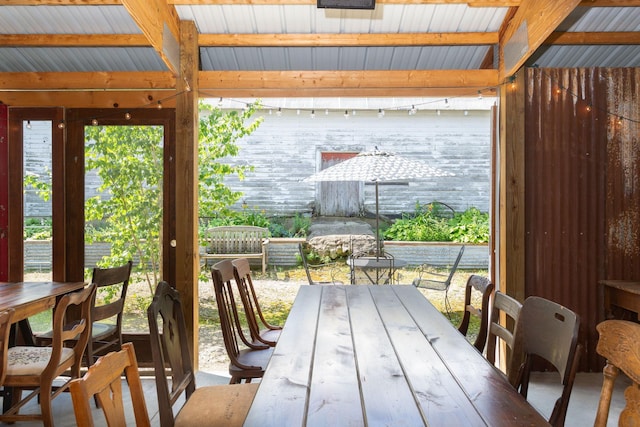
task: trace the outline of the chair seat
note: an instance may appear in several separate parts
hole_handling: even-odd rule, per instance
[[[40,375],[46,367],[51,357],[52,347],[47,347],[17,346],[8,349],[7,356],[7,377],[15,376],[36,375]],[[72,348],[63,348],[59,365],[62,365],[74,357],[74,352]]]
[[[258,383],[252,384],[235,384],[231,385],[202,387],[195,390],[181,409],[175,419],[175,427],[207,426],[212,427],[227,427],[242,426],[246,418],[247,414],[258,388]]]
[[[269,348],[262,350],[242,349],[237,356],[237,361],[241,364],[247,366],[255,367],[255,369],[247,369],[237,366],[230,362],[229,367],[229,371],[230,375],[235,376],[234,374],[242,373],[243,378],[261,378],[263,375],[267,365],[273,352],[273,347],[269,347]]]
[[[274,329],[276,330],[269,329],[265,329],[260,331],[260,337],[266,341],[277,342],[278,338],[279,338],[282,331],[281,329]]]
[[[447,289],[450,283],[443,281],[432,280],[417,278],[415,278],[412,283],[413,286],[418,287],[434,290],[439,290],[443,291]]]
[[[97,322],[92,323],[92,338],[98,338],[102,336],[109,335],[115,332],[117,328],[116,324],[103,323]],[[51,340],[53,333],[51,330],[44,333],[37,335],[37,340]],[[75,322],[71,324],[70,323],[69,327],[75,325]]]

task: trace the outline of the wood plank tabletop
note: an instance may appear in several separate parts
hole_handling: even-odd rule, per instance
[[[545,419],[511,387],[503,375],[486,360],[415,287],[411,286],[304,286],[300,289],[246,420],[244,426],[390,426],[447,426],[454,425],[477,426],[519,426],[548,425]]]
[[[0,312],[13,307],[15,311],[13,321],[18,322],[54,306],[57,297],[83,288],[87,284],[84,282],[51,282],[0,282]]]

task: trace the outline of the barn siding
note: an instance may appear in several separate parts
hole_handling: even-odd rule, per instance
[[[240,156],[227,160],[233,164],[252,164],[256,169],[242,181],[230,176],[225,182],[235,190],[241,191],[245,194],[237,209],[243,201],[251,208],[258,208],[275,215],[289,215],[299,212],[311,213],[315,210],[316,190],[321,185],[302,181],[320,169],[320,153],[324,151],[362,151],[378,149],[421,160],[429,164],[454,173],[454,177],[442,177],[399,185],[380,185],[380,212],[387,215],[413,211],[416,202],[427,203],[436,200],[452,205],[458,212],[474,206],[487,213],[489,206],[490,184],[490,111],[472,110],[466,116],[462,110],[443,110],[439,116],[433,111],[422,111],[410,117],[406,111],[390,111],[379,119],[376,111],[359,111],[345,120],[343,114],[332,111],[328,116],[318,112],[313,120],[307,113],[299,115],[294,111],[284,111],[280,117],[263,111],[264,121],[256,131],[240,143]],[[364,185],[365,210],[375,212],[375,189],[373,185]]]
[[[581,359],[581,370],[601,370],[602,359],[594,352],[598,337],[594,326],[599,322],[601,302],[598,298],[598,281],[604,279],[626,279],[640,280],[638,257],[640,250],[640,237],[635,232],[640,215],[640,162],[638,142],[639,127],[640,69],[527,69],[527,93],[525,109],[526,193],[525,289],[527,295],[538,295],[558,302],[577,312],[581,318],[580,341],[586,349]],[[617,122],[620,115],[633,119]]]

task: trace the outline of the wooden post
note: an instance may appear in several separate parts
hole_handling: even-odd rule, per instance
[[[198,237],[198,166],[197,162],[198,156],[198,55],[197,32],[195,25],[192,21],[181,21],[180,26],[180,74],[176,80],[177,97],[176,102],[176,133],[174,198],[175,202],[175,234],[170,239],[170,244],[175,256],[175,287],[181,294],[187,329],[192,345],[190,349],[195,370],[198,368],[198,279],[199,267],[198,252],[199,248]]]

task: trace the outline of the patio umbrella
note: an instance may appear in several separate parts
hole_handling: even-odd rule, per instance
[[[384,151],[379,151],[376,147],[375,151],[363,152],[349,159],[321,171],[304,179],[304,181],[320,182],[325,181],[358,181],[375,183],[376,211],[376,255],[380,256],[379,225],[379,213],[378,182],[405,181],[432,177],[453,176],[453,174],[428,165],[422,162],[403,157]]]

